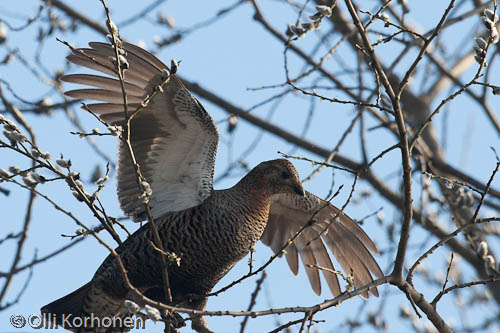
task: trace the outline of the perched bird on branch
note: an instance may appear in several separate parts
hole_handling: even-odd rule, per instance
[[[62,77],[63,81],[91,86],[96,88],[66,91],[66,95],[76,98],[102,101],[84,106],[112,127],[126,129],[126,119],[131,116],[129,146],[125,132],[120,136],[117,178],[119,202],[124,213],[134,221],[145,221],[150,213],[157,229],[163,251],[175,256],[179,261],[166,266],[172,301],[166,296],[162,255],[158,250],[150,223],[145,224],[116,249],[123,263],[130,283],[147,297],[164,303],[184,308],[204,310],[208,294],[220,279],[261,240],[277,254],[284,254],[293,273],[298,274],[300,256],[314,293],[321,294],[320,269],[333,296],[341,294],[340,285],[327,249],[334,255],[344,271],[353,276],[355,285],[359,287],[372,282],[372,274],[380,278],[383,274],[370,252],[378,253],[376,246],[356,223],[334,206],[303,189],[296,170],[288,160],[280,159],[260,163],[230,189],[213,190],[213,173],[219,134],[214,121],[196,98],[192,96],[175,73],[153,55],[135,45],[119,42],[118,62],[123,70],[123,81],[118,80],[116,52],[112,45],[92,41],[89,48],[74,49],[67,58],[70,62],[110,75],[108,77],[86,74],[73,74]],[[83,318],[94,317],[127,317],[131,315],[123,303],[130,298],[141,305],[141,300],[131,292],[115,257],[111,254],[101,265],[90,282],[72,293],[43,307],[41,312],[53,314],[62,325],[64,315]],[[211,332],[202,316],[191,315],[193,329],[199,332]],[[133,164],[129,147],[140,169],[141,179]],[[114,327],[113,330],[127,331],[128,327]],[[93,327],[88,330],[103,331],[107,329]],[[374,286],[369,292],[379,295]],[[126,110],[122,88],[126,93]],[[300,234],[288,242],[300,230]],[[66,327],[78,331],[78,327]]]

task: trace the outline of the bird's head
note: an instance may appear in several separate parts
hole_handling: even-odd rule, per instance
[[[296,169],[295,168],[292,163],[285,159],[277,159],[275,160],[267,161],[261,163],[252,170],[253,175],[258,178],[257,181],[261,187],[264,187],[268,189],[271,195],[285,193],[292,193],[304,196],[304,191]]]

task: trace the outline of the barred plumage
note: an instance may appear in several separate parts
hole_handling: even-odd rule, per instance
[[[278,253],[290,238],[307,222],[311,224],[286,249],[286,259],[293,273],[297,275],[299,254],[313,289],[319,296],[321,289],[319,271],[315,265],[334,270],[327,246],[347,273],[352,273],[357,287],[372,282],[372,274],[378,277],[384,275],[369,251],[377,253],[375,245],[356,223],[333,206],[310,193],[303,190],[297,172],[291,163],[283,159],[264,162],[253,169],[235,186],[226,190],[213,190],[213,173],[218,140],[218,131],[212,118],[175,75],[171,74],[161,90],[156,87],[163,82],[169,70],[161,61],[146,51],[128,43],[123,43],[122,48],[129,67],[124,73],[129,112],[133,112],[156,90],[160,90],[131,122],[131,144],[143,174],[152,190],[150,206],[164,249],[180,257],[180,265],[170,264],[168,270],[174,305],[203,310],[206,303],[205,296],[225,274],[250,251],[259,239]],[[131,297],[115,258],[110,255],[101,265],[90,282],[76,291],[45,306],[41,311],[56,314],[60,320],[62,314],[84,317],[129,317],[124,301]],[[89,49],[78,49],[67,58],[70,62],[96,70],[114,77],[110,78],[86,74],[75,74],[64,76],[63,81],[93,86],[98,89],[82,89],[67,91],[66,95],[78,98],[99,100],[105,102],[87,105],[90,109],[111,125],[121,125],[124,120],[123,96],[113,63],[109,58],[115,52],[109,44],[92,42]],[[131,283],[148,297],[164,302],[161,256],[150,244],[150,227],[147,223],[116,249],[125,266]],[[118,196],[123,211],[135,221],[145,220],[144,206],[136,182],[136,175],[127,154],[125,144],[119,143]],[[335,296],[341,293],[337,275],[322,271],[331,293]],[[192,327],[199,332],[209,332],[203,317],[193,317]],[[377,288],[371,288],[370,293],[378,295]],[[98,332],[106,329],[91,329]]]

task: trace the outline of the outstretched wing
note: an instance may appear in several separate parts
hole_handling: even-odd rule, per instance
[[[198,205],[211,195],[213,187],[213,175],[218,139],[218,133],[215,123],[197,99],[193,97],[178,78],[174,75],[170,75],[170,79],[140,112],[131,120],[131,145],[137,161],[151,188],[150,206],[155,219],[168,212],[183,210]],[[113,60],[115,52],[110,44],[91,42],[89,48],[76,49],[67,59],[71,62],[112,76],[108,77],[85,74],[66,75],[60,79],[64,81],[92,86],[98,89],[81,89],[68,91],[64,94],[75,98],[97,100],[105,103],[88,104],[88,108],[109,124],[122,125],[125,118],[122,90]],[[146,97],[151,95],[170,73],[168,67],[150,53],[132,44],[123,43],[122,50],[129,67],[124,73],[128,113],[132,113],[139,107]],[[122,210],[136,222],[146,219],[144,206],[136,179],[136,174],[126,144],[120,141],[118,163],[118,196]]]
[[[355,286],[361,286],[373,281],[371,273],[377,277],[382,277],[383,273],[369,251],[379,253],[375,245],[358,224],[344,214],[340,214],[340,210],[329,203],[306,191],[303,197],[293,194],[281,194],[273,196],[267,226],[260,240],[277,254],[294,234],[310,220],[311,226],[306,227],[302,232],[285,250],[287,262],[292,272],[296,275],[298,271],[298,255],[300,255],[312,288],[316,294],[321,295],[321,286],[319,272],[321,270],[333,296],[338,296],[341,292],[337,275],[331,272],[334,268],[327,250],[327,246],[340,264],[345,274],[353,274]],[[373,295],[378,296],[377,288],[371,288],[370,291]],[[361,296],[368,297],[368,291]],[[329,228],[324,232],[325,228]]]

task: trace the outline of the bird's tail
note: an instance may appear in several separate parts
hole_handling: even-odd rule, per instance
[[[51,328],[55,326],[61,326],[67,329],[71,329],[72,318],[81,318],[85,317],[83,310],[83,306],[85,298],[88,294],[92,285],[90,282],[69,294],[42,307],[41,311]]]
[[[145,328],[144,321],[132,321],[131,315],[122,305],[123,299],[113,299],[110,295],[106,295],[95,281],[90,282],[69,294],[41,308],[42,317],[45,322],[44,328],[51,329],[58,328],[62,328],[76,332],[124,332],[128,331],[135,326]],[[90,308],[83,308],[86,303]]]

